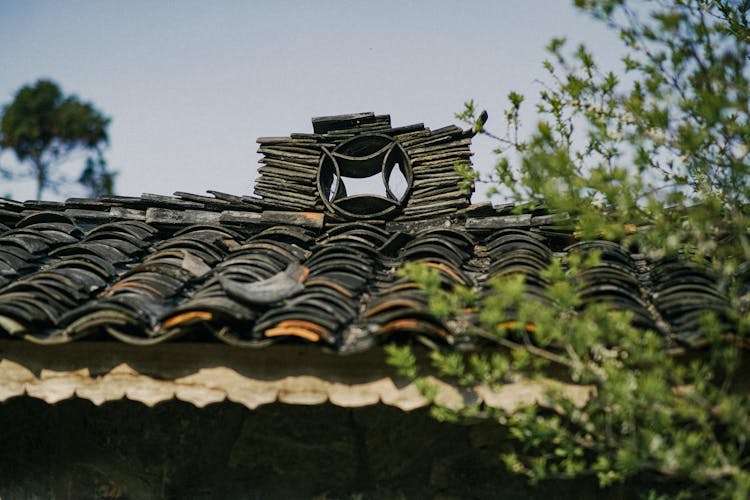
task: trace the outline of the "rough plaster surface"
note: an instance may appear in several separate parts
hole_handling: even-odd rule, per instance
[[[247,376],[227,367],[202,368],[189,375],[172,379],[161,379],[142,374],[123,362],[104,374],[94,375],[86,368],[63,371],[42,369],[38,375],[18,362],[2,359],[0,363],[0,402],[13,397],[25,395],[53,404],[74,397],[88,400],[97,405],[126,398],[150,406],[173,399],[189,402],[198,407],[227,400],[241,404],[250,409],[276,402],[306,405],[315,405],[329,402],[340,407],[361,407],[381,403],[407,411],[423,407],[429,404],[413,384],[399,385],[393,377],[380,377],[364,383],[342,383],[320,375],[282,376],[277,378],[265,379]],[[584,405],[589,395],[590,388],[551,381],[529,381],[506,384],[495,391],[483,386],[470,390],[460,389],[434,377],[428,377],[429,382],[438,389],[437,403],[452,408],[459,408],[471,403],[481,403],[510,412],[522,405],[544,403],[544,392],[552,386],[562,390],[579,405]]]

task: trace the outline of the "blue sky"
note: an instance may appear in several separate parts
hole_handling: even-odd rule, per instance
[[[615,37],[564,0],[446,2],[442,1],[312,2],[259,1],[215,2],[16,1],[0,0],[0,103],[8,103],[19,87],[43,77],[55,79],[65,91],[75,93],[111,116],[109,165],[119,171],[117,193],[136,196],[144,192],[168,194],[178,190],[201,193],[210,188],[237,194],[251,194],[257,168],[256,137],[311,131],[310,117],[364,111],[390,115],[395,126],[421,122],[434,129],[455,122],[454,115],[470,97],[490,112],[490,125],[500,126],[507,93],[514,89],[531,96],[540,90],[535,80],[543,76],[544,46],[552,36],[567,35],[571,41],[586,41],[601,57],[615,59],[618,47]],[[492,142],[477,139],[473,148],[475,165],[485,171],[493,165]],[[34,192],[32,184],[17,183],[0,188],[17,199],[31,198]],[[12,162],[12,154],[5,153],[0,162]],[[60,198],[48,192],[44,198]],[[533,112],[524,121],[533,122]]]

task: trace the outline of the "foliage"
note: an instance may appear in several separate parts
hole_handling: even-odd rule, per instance
[[[578,407],[563,394],[550,392],[546,405],[527,407],[508,416],[487,408],[468,408],[459,414],[486,412],[508,426],[517,451],[504,457],[508,467],[533,479],[596,475],[602,487],[651,473],[683,485],[682,496],[744,498],[750,496],[747,441],[750,434],[750,398],[737,386],[750,320],[750,143],[750,1],[677,0],[631,5],[622,0],[576,0],[575,5],[617,31],[625,47],[623,74],[602,70],[584,45],[569,52],[564,39],[553,39],[548,46],[550,60],[543,62],[549,77],[540,94],[538,125],[526,140],[519,137],[519,113],[525,97],[511,92],[504,135],[488,132],[472,101],[458,117],[498,142],[499,163],[488,178],[469,171],[466,177],[490,183],[492,195],[506,195],[517,204],[544,204],[550,211],[574,213],[577,233],[583,239],[609,239],[638,249],[653,259],[676,255],[710,271],[732,303],[731,333],[717,316],[706,315],[700,324],[708,346],[698,355],[678,356],[659,334],[634,325],[629,314],[601,304],[584,307],[577,293],[580,274],[600,264],[596,253],[555,259],[545,273],[549,302],[542,307],[524,294],[523,277],[511,276],[493,281],[492,292],[479,305],[477,334],[493,339],[505,349],[499,353],[469,355],[437,353],[431,357],[436,371],[463,384],[500,384],[513,380],[563,374],[570,381],[591,386],[595,390],[586,407]],[[455,294],[435,287],[428,270],[413,267],[404,271],[424,288],[438,317],[462,314],[466,291]],[[413,358],[403,349],[390,359],[402,373],[419,374]]]
[[[84,153],[86,157],[84,168],[77,181],[93,196],[113,193],[115,173],[108,170],[101,149],[109,143],[107,129],[110,120],[91,104],[80,100],[74,95],[65,96],[56,83],[49,80],[39,80],[33,85],[27,85],[18,90],[13,101],[4,107],[0,119],[0,148],[13,151],[18,161],[28,168],[22,172],[2,168],[3,176],[9,179],[31,177],[35,180],[38,200],[47,189],[57,190],[66,181],[65,177],[55,172],[55,168],[70,160],[73,153]]]

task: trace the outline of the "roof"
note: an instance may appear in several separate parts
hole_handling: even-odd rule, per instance
[[[540,273],[556,254],[601,251],[601,262],[581,280],[584,303],[604,303],[613,308],[631,311],[635,323],[662,333],[671,347],[700,344],[699,319],[706,310],[724,314],[730,307],[710,275],[689,263],[672,259],[655,261],[611,241],[577,241],[567,214],[549,214],[542,208],[470,203],[471,188],[462,187],[453,165],[470,160],[471,132],[453,126],[431,131],[420,124],[393,128],[388,117],[366,113],[313,119],[313,133],[258,139],[263,157],[253,197],[209,191],[207,196],[183,193],[69,200],[62,202],[0,200],[0,336],[8,340],[52,345],[98,340],[142,346],[166,343],[219,342],[240,348],[277,344],[310,345],[341,354],[361,353],[396,339],[460,349],[485,348],[493,344],[490,337],[473,333],[474,314],[470,311],[456,321],[441,322],[429,313],[424,293],[398,271],[405,262],[423,262],[438,271],[444,286],[465,285],[489,294],[492,276],[522,273],[528,296],[545,303],[544,280]],[[368,177],[382,180],[385,188],[373,194],[347,194],[347,182]]]

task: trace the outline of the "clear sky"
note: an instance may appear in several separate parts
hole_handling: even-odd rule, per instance
[[[112,117],[108,163],[119,172],[117,194],[138,195],[144,192],[170,194],[177,190],[201,193],[210,188],[237,194],[251,194],[257,168],[256,137],[312,131],[310,117],[364,111],[391,115],[394,126],[422,122],[433,129],[455,122],[454,115],[470,97],[490,112],[490,125],[500,126],[507,93],[514,89],[531,96],[540,89],[534,80],[543,76],[544,46],[552,36],[567,35],[571,41],[585,41],[601,55],[615,57],[618,46],[614,36],[593,20],[575,11],[568,0],[422,1],[168,1],[0,1],[0,103],[8,103],[19,87],[43,77],[57,81],[65,92],[75,93]],[[485,171],[494,163],[491,142],[476,139],[474,165]],[[11,184],[0,188],[19,200],[34,196],[31,184]],[[0,161],[8,163],[13,156],[6,152]],[[44,198],[59,199],[49,191]]]

